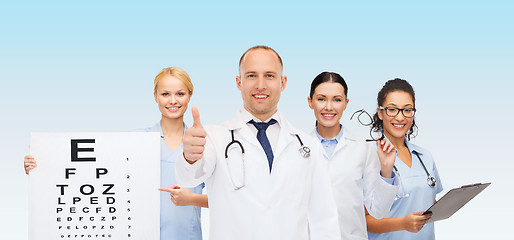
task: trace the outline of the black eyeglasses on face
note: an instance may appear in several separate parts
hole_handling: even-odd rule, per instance
[[[415,108],[403,108],[403,109],[395,107],[384,107],[380,106],[379,108],[380,110],[384,110],[386,111],[386,115],[392,117],[396,117],[399,113],[401,111],[404,117],[409,118],[410,118],[414,117],[416,110]]]
[[[359,122],[360,123],[365,126],[371,126],[370,129],[370,133],[371,139],[366,139],[366,142],[377,141],[383,140],[385,137],[382,131],[381,132],[381,137],[377,139],[376,140],[372,134],[372,130],[373,130],[372,126],[374,122],[372,117],[364,109],[360,109],[353,113],[350,119],[351,121],[353,117],[353,116],[358,113],[357,118]]]

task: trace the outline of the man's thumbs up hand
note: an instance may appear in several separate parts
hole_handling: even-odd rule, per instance
[[[193,106],[191,110],[193,118],[193,123],[192,127],[186,130],[183,141],[183,148],[184,158],[191,164],[192,164],[203,157],[204,148],[206,141],[205,136],[206,138],[206,132],[202,125],[200,121],[200,115],[198,109]]]

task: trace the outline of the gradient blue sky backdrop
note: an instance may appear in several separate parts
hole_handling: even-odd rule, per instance
[[[416,90],[419,132],[416,143],[433,151],[446,192],[452,188],[475,182],[494,182],[491,186],[449,220],[436,223],[437,239],[509,239],[510,216],[514,215],[512,177],[513,159],[511,152],[513,87],[514,39],[514,4],[510,1],[375,1],[357,2],[335,1],[301,2],[258,1],[250,4],[242,1],[225,2],[117,1],[4,1],[0,5],[0,146],[2,194],[0,200],[0,234],[2,239],[27,239],[28,180],[22,168],[22,157],[28,153],[29,132],[52,131],[124,131],[153,125],[161,117],[153,99],[153,78],[164,67],[177,66],[186,70],[191,76],[196,88],[191,104],[199,107],[203,124],[217,124],[229,118],[241,107],[240,94],[235,85],[239,57],[249,47],[260,44],[269,45],[281,54],[289,81],[278,108],[301,130],[310,131],[314,124],[314,117],[306,102],[311,80],[322,71],[336,71],[348,81],[350,104],[343,117],[343,124],[364,137],[367,129],[348,119],[353,111],[363,108],[371,112],[376,108],[376,94],[386,80],[398,77],[409,80]],[[189,111],[185,122],[192,122]]]

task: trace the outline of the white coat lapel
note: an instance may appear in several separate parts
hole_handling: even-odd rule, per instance
[[[314,129],[311,133],[310,135],[315,139],[316,139],[316,141],[320,143],[321,146],[321,143],[318,137],[316,132],[317,130],[317,128],[314,128]],[[324,149],[323,147],[319,148],[321,149],[322,153],[326,160],[330,160],[329,156],[328,155]]]
[[[274,153],[274,161],[277,160],[284,151],[289,144],[294,141],[296,137],[294,134],[299,134],[293,129],[292,129],[289,123],[281,116],[281,123],[279,137],[276,149]],[[300,149],[300,144],[298,141],[298,149]]]
[[[334,150],[333,155],[334,155],[339,151],[343,149],[348,146],[349,142],[354,141],[355,141],[355,138],[351,135],[353,134],[349,133],[347,129],[343,126],[342,125],[342,129],[343,133],[337,144],[335,149]]]
[[[348,131],[343,125],[342,128],[343,133],[336,146],[332,155],[336,155],[338,151],[340,151],[346,147],[348,147],[349,143],[355,141],[356,139],[354,135],[349,132]],[[315,139],[319,141],[319,139],[316,132],[317,131],[315,127],[311,133],[311,134]],[[331,157],[327,155],[326,151],[322,150],[323,154],[326,159],[330,161]]]
[[[244,126],[241,127],[240,132],[241,136],[247,141],[259,148],[262,148],[261,144],[259,142],[255,134],[253,134],[249,128],[245,123]]]
[[[230,120],[226,122],[227,129],[230,131],[231,130],[235,130],[236,134],[239,132],[240,135],[248,142],[258,147],[262,148],[255,135],[251,131],[247,125],[247,120],[245,119],[241,108],[241,110],[237,112],[233,119]]]

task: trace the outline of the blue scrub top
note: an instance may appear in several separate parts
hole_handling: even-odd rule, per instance
[[[202,240],[201,221],[201,208],[194,206],[175,206],[170,199],[170,194],[167,192],[160,192],[160,240]],[[175,171],[174,166],[178,154],[182,152],[182,144],[173,152],[170,151],[165,142],[160,122],[152,127],[143,130],[147,132],[160,132],[161,140],[161,175],[160,186],[164,188],[169,188],[176,184]],[[203,183],[194,188],[189,188],[190,191],[201,195],[204,184]]]
[[[406,145],[411,153],[412,159],[412,164],[410,168],[401,160],[397,157],[395,162],[405,193],[409,195],[408,197],[396,200],[393,204],[389,213],[386,218],[396,218],[408,215],[409,213],[422,211],[428,209],[435,201],[436,194],[441,192],[443,189],[441,181],[433,158],[430,152],[422,148],[407,141],[406,138]],[[434,223],[426,223],[422,229],[417,233],[412,233],[405,230],[386,233],[374,233],[368,232],[368,236],[370,240],[378,239],[389,240],[405,240],[409,239],[416,240],[435,240]],[[427,175],[420,161],[414,152],[418,153],[430,175],[436,178],[437,182],[434,187],[429,186],[427,182]],[[405,196],[401,185],[398,191],[398,196]]]

